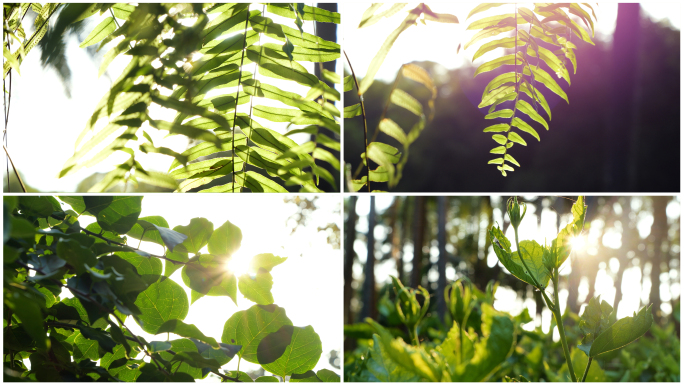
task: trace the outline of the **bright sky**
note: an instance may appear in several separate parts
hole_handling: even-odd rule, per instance
[[[272,270],[274,285],[272,289],[275,304],[285,308],[287,315],[296,327],[311,325],[321,338],[323,353],[314,371],[326,368],[342,374],[329,364],[329,351],[334,350],[341,354],[343,317],[342,300],[342,255],[340,250],[334,250],[327,242],[327,234],[316,229],[335,222],[342,229],[339,198],[335,196],[320,196],[316,202],[318,208],[311,216],[308,224],[291,235],[291,228],[286,225],[286,220],[297,211],[296,205],[282,202],[284,197],[264,194],[233,196],[229,199],[217,194],[196,195],[178,194],[156,194],[143,197],[141,217],[159,215],[166,219],[170,228],[180,225],[187,225],[193,217],[204,217],[213,223],[215,229],[228,220],[240,228],[243,236],[241,248],[232,256],[238,274],[246,269],[252,257],[261,253],[272,253],[289,259]],[[184,322],[195,325],[206,335],[220,341],[224,325],[233,313],[250,308],[254,303],[243,298],[238,290],[238,303],[237,307],[228,296],[213,297],[206,295],[191,305]],[[125,323],[135,335],[142,335],[148,340],[166,340],[166,335],[150,335],[144,332],[131,317]],[[180,268],[170,277],[186,290],[189,301],[191,291],[182,281]],[[144,242],[140,249],[159,254],[162,247],[156,244]],[[256,369],[258,365],[244,361],[240,363],[240,371]],[[238,357],[222,368],[229,370],[236,370]],[[95,219],[89,216],[82,216],[79,220],[84,227]],[[171,333],[170,339],[179,338]],[[205,246],[201,253],[208,253]]]
[[[648,303],[651,284],[649,275],[641,276],[644,266],[640,266],[640,259],[631,257],[631,264],[625,268],[622,286],[623,298],[617,309],[617,319],[629,316]],[[585,224],[585,228],[593,228],[584,231],[574,244],[572,258],[589,258],[597,256],[599,241],[606,247],[617,249],[621,247],[621,231],[609,227],[600,238],[601,228],[606,225],[600,219]],[[533,240],[541,244],[547,243],[556,238],[556,223],[557,213],[549,208],[544,208],[541,213],[541,226],[537,226],[535,207],[528,204],[527,213],[519,228],[519,238]],[[496,292],[494,308],[517,315],[527,308],[530,314],[535,314],[536,302],[530,298],[523,299],[514,291],[507,287],[500,286]],[[619,261],[613,257],[608,263],[600,263],[595,283],[595,293],[610,303],[614,301],[616,292],[613,276],[619,271]],[[666,313],[671,313],[672,307],[668,301],[678,299],[681,293],[681,285],[677,283],[679,271],[672,269],[661,274],[660,294],[663,302],[661,309]],[[357,231],[365,233],[368,229],[367,215],[370,209],[370,198],[361,196],[357,202],[356,209],[358,216]],[[646,211],[639,213],[637,224],[638,235],[643,239],[649,236],[654,217]],[[379,284],[390,283],[389,275],[396,273],[395,262],[389,261],[376,266],[376,278]],[[533,330],[535,326],[541,326],[545,333],[549,331],[552,314],[545,306],[540,319],[522,326],[528,330]],[[669,203],[666,211],[669,220],[676,220],[681,214],[681,202],[679,198]],[[392,203],[393,196],[376,196],[376,212],[382,212],[389,208]],[[367,253],[365,242],[359,239],[354,243],[354,248],[361,261],[365,262]],[[589,292],[588,279],[582,279],[578,288],[580,301],[585,299]],[[492,267],[500,263],[491,246],[486,254],[488,267]],[[567,306],[568,290],[563,288],[558,292],[562,310]],[[561,281],[572,272],[569,259],[560,269]],[[504,214],[499,208],[494,208],[493,213],[494,221],[503,224]],[[408,245],[404,253],[404,262],[409,264],[413,255],[412,246]],[[375,232],[376,242],[386,236],[383,226],[377,226]],[[561,216],[561,228],[568,224],[571,218],[570,213],[564,212]],[[453,281],[458,278],[453,268],[447,268],[447,281]],[[630,202],[632,208],[638,210],[644,200],[637,197]],[[363,275],[362,265],[355,264],[354,276],[359,277]],[[435,261],[440,253],[434,245],[430,250],[430,255]],[[514,238],[513,230],[510,225],[505,235],[510,239]],[[453,251],[453,246],[447,243],[447,252]],[[427,276],[432,281],[436,281],[437,276]],[[480,248],[484,247],[484,239],[480,239]],[[559,337],[555,329],[555,341]],[[552,288],[548,287],[547,292],[552,292]]]
[[[75,142],[100,100],[130,61],[130,56],[121,54],[110,64],[105,74],[98,79],[98,72],[103,55],[120,40],[115,40],[106,46],[93,58],[83,49],[79,48],[80,41],[73,35],[66,40],[66,55],[72,72],[71,87],[72,99],[65,97],[64,87],[53,69],[43,69],[40,63],[40,51],[35,48],[21,65],[21,76],[13,74],[11,106],[8,127],[9,140],[8,147],[15,164],[21,172],[25,182],[41,191],[75,191],[78,183],[95,172],[108,172],[128,158],[127,154],[117,153],[92,168],[86,168],[61,179],[56,178],[66,161],[73,155]],[[138,130],[139,141],[135,142],[136,158],[148,170],[167,172],[173,158],[157,154],[143,154],[136,150],[142,140],[142,130]],[[278,87],[305,96],[307,91],[306,87],[290,81],[268,78],[268,83]],[[172,136],[163,141],[163,145],[181,153],[187,148],[187,139],[182,136]],[[173,119],[175,112],[154,105],[150,110],[151,117]],[[275,123],[255,117],[255,121],[282,133],[286,132],[287,123]],[[109,14],[87,18],[84,37]],[[161,146],[165,133],[152,129],[146,129],[157,146]],[[295,27],[294,20],[282,17],[266,12],[266,16],[279,23]],[[254,105],[265,105],[285,107],[282,103],[262,98],[255,98]],[[207,93],[207,97],[235,92],[236,86]],[[301,144],[309,139],[308,134],[296,134],[289,137]],[[313,22],[305,20],[303,28],[305,32],[313,34]],[[238,113],[249,113],[248,103],[238,106]],[[314,73],[314,63],[301,62],[310,73]],[[2,155],[3,181],[6,185],[6,160]],[[283,43],[262,35],[262,44],[268,42]],[[251,4],[250,9],[262,10],[262,4]],[[254,73],[254,64],[247,64],[245,70]],[[25,20],[27,32],[34,28]],[[117,136],[112,136],[102,146],[111,142]],[[338,74],[342,74],[341,66],[337,65]],[[102,120],[98,127],[102,127],[106,120]],[[219,15],[211,14],[210,20]],[[257,74],[258,81],[264,75]],[[97,147],[90,155],[97,153]]]
[[[457,54],[458,43],[465,44],[476,31],[466,31],[467,26],[473,21],[489,16],[504,13],[513,13],[514,9],[512,4],[494,8],[476,15],[466,21],[466,18],[476,3],[444,2],[428,3],[435,13],[449,13],[458,17],[460,24],[445,24],[427,21],[427,26],[420,23],[403,32],[392,47],[375,79],[388,82],[393,81],[400,66],[413,61],[434,61],[449,69],[472,64],[471,59],[481,44],[476,44]],[[365,10],[369,7],[369,3],[354,2],[341,5],[343,14],[344,37],[343,48],[349,57],[358,77],[363,77],[377,51],[391,32],[399,26],[409,10],[414,9],[417,3],[410,3],[401,11],[390,18],[385,18],[371,26],[358,29],[358,25]],[[660,3],[650,2],[641,5],[646,14],[656,20],[668,18],[675,27],[681,29],[682,15],[681,3]],[[614,30],[617,13],[617,3],[602,3],[595,9],[598,20],[596,27],[596,38],[609,40]],[[475,61],[476,66],[500,55],[500,49],[484,55]],[[378,12],[388,9],[390,4],[386,4]],[[534,6],[518,3],[531,9]],[[484,43],[493,39],[484,39]]]

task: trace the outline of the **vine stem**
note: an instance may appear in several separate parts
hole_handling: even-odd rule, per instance
[[[386,116],[389,106],[391,103],[391,96],[396,88],[399,81],[402,76],[402,70],[405,64],[401,66],[393,84],[391,90],[389,94],[390,96],[387,101],[383,110],[380,117],[379,122],[382,122]],[[378,128],[376,128],[370,141],[371,143],[375,141],[380,131],[378,126]],[[360,171],[361,167],[358,167],[353,177],[357,177]]]
[[[559,289],[558,281],[559,277],[558,267],[555,267],[553,272],[554,294],[555,305],[553,311],[556,321],[559,332],[562,345],[566,361],[571,378],[573,382],[577,382],[577,378],[574,371],[567,342],[566,337],[564,330],[563,321],[560,311],[560,306],[558,293]],[[589,365],[591,362],[591,357],[589,360]],[[588,364],[587,371],[588,371],[589,366]],[[586,377],[587,372],[585,372]]]
[[[554,268],[552,280],[554,285],[554,301],[552,305],[550,300],[529,269],[522,256],[522,250],[519,245],[517,228],[514,228],[515,238],[518,254],[524,267],[536,286],[541,292],[548,307],[552,312],[556,321],[559,332],[564,354],[570,375],[573,382],[578,382],[572,366],[572,363],[564,329],[562,317],[560,311],[560,305],[558,293],[558,267]]]
[[[585,382],[592,362],[593,357],[589,357],[588,360],[588,362],[585,371],[581,380],[581,382]]]
[[[242,71],[242,65],[243,67],[245,53],[247,36],[247,30],[249,19],[250,14],[248,12],[245,23],[243,44],[242,51],[237,89],[235,104],[233,124],[232,131],[232,140],[231,161],[233,168],[232,177],[233,181],[232,192],[233,194],[235,191],[235,128],[237,121],[237,111],[239,103],[239,97],[241,81]],[[244,185],[244,179],[243,182]]]
[[[27,191],[24,183],[15,166],[6,146],[3,143],[3,148],[11,164],[15,174],[20,183],[20,185],[24,193],[28,192]],[[9,191],[9,171],[8,173],[8,193]]]
[[[365,149],[365,153],[367,173],[367,189],[369,193],[371,192],[370,169],[370,160],[368,157],[368,149],[367,130],[368,132],[365,110],[365,106],[364,102],[363,95],[357,92],[359,96],[363,122],[364,124],[364,133]],[[360,90],[358,81],[348,56],[345,51],[343,51],[346,59],[349,65],[357,90]]]

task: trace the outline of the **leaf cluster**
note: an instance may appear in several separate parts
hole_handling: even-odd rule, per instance
[[[98,380],[109,381],[191,381],[204,378],[211,372],[228,381],[245,381],[244,373],[226,373],[219,369],[236,356],[260,365],[267,371],[279,376],[308,375],[325,382],[337,376],[330,371],[312,372],[322,353],[320,338],[311,326],[297,327],[286,317],[285,309],[274,304],[271,270],[287,259],[270,253],[253,256],[248,273],[237,276],[226,266],[242,243],[242,230],[228,221],[217,227],[204,218],[193,218],[188,225],[171,228],[161,216],[140,217],[142,196],[64,196],[59,198],[71,208],[64,209],[58,200],[50,196],[4,197],[3,222],[5,379],[51,381]],[[250,309],[234,313],[227,321],[220,341],[205,334],[194,325],[184,322],[192,303],[204,296],[228,296],[236,303],[238,290],[246,299],[255,303]],[[130,317],[148,334],[174,333],[176,338],[170,341],[148,341],[142,336],[133,334],[125,322]],[[162,253],[154,254],[138,249],[142,240],[159,246]],[[189,299],[183,287],[170,278],[179,268],[183,283],[192,291]],[[93,216],[96,221],[83,228],[78,221],[84,216]],[[30,369],[23,363],[26,358],[31,361]]]
[[[385,382],[424,381],[422,382],[481,381],[487,380],[509,356],[514,346],[517,335],[516,327],[522,322],[530,322],[529,316],[516,318],[494,309],[491,303],[493,291],[485,293],[472,286],[469,298],[461,297],[461,299],[472,300],[473,306],[471,310],[478,315],[473,323],[477,323],[478,329],[463,324],[454,319],[443,332],[432,330],[424,319],[419,327],[423,330],[423,341],[418,345],[410,345],[405,340],[407,335],[395,328],[389,328],[371,319],[365,319],[370,328],[368,335],[356,334],[357,337],[368,337],[367,352],[363,352],[365,357],[363,361],[347,359],[345,363],[345,381],[381,381]],[[345,336],[350,337],[354,336],[350,329],[345,329]],[[398,293],[397,300],[401,300],[401,293]]]
[[[496,165],[503,176],[514,170],[510,164],[521,166],[511,155],[509,150],[516,144],[526,146],[527,142],[514,128],[540,140],[539,133],[526,121],[534,121],[548,130],[549,125],[539,112],[540,106],[551,121],[551,108],[538,85],[544,85],[547,89],[569,103],[566,93],[556,80],[561,78],[571,85],[568,62],[572,64],[573,73],[577,72],[577,63],[574,51],[577,47],[572,41],[573,37],[593,45],[592,39],[596,17],[592,6],[587,3],[535,3],[533,9],[515,6],[515,13],[489,16],[472,22],[466,29],[477,31],[462,48],[467,49],[482,40],[498,37],[479,46],[473,57],[473,61],[485,54],[498,48],[513,49],[512,53],[485,62],[476,69],[474,76],[496,70],[504,66],[513,66],[490,81],[484,90],[479,108],[490,107],[485,119],[503,119],[508,122],[498,123],[485,128],[483,132],[494,133],[492,138],[498,145],[489,152],[500,156],[488,162]],[[498,7],[506,3],[481,3],[470,11],[468,18],[493,8]],[[514,36],[499,37],[512,31]],[[513,102],[510,108],[496,109],[509,104]],[[585,25],[580,25],[573,17]]]
[[[194,4],[109,4],[95,5],[101,16],[110,13],[88,35],[80,47],[99,44],[98,49],[109,47],[99,71],[101,76],[114,59],[121,55],[130,56],[130,61],[101,100],[75,143],[75,153],[63,166],[60,177],[97,164],[115,153],[126,153],[128,157],[90,190],[94,192],[106,191],[118,182],[144,182],[182,192],[202,190],[206,192],[240,192],[246,188],[254,192],[286,192],[285,186],[299,185],[302,191],[321,192],[318,187],[321,177],[335,188],[335,179],[319,162],[326,162],[339,170],[339,161],[328,149],[339,151],[339,112],[333,103],[339,100],[339,93],[324,82],[339,83],[340,79],[334,72],[322,70],[323,80],[308,72],[299,62],[321,63],[339,59],[339,45],[302,31],[304,21],[339,23],[339,14],[301,4],[265,4],[262,10],[253,9],[246,3]],[[191,143],[188,149],[180,153],[151,140],[153,130],[186,137]],[[135,156],[141,152],[160,154],[171,158],[168,172],[147,171]],[[300,84],[308,90],[304,96],[269,83],[274,79],[289,84]],[[265,121],[306,126],[283,134],[268,127]],[[300,145],[287,136],[303,132],[312,135],[312,140]],[[274,22],[266,13],[293,19],[296,28]],[[254,104],[254,98],[276,102],[277,106]],[[249,103],[249,113],[237,113],[237,107]],[[173,118],[162,118],[159,109],[173,113]],[[284,44],[266,42],[266,36]],[[254,64],[254,74],[248,70],[248,64]]]
[[[371,191],[371,182],[387,182],[389,189],[397,185],[402,176],[403,168],[408,160],[409,146],[418,138],[425,127],[434,117],[434,102],[437,96],[437,90],[428,72],[416,64],[405,64],[400,68],[377,127],[371,139],[367,138],[367,125],[363,100],[363,96],[373,82],[378,71],[394,43],[403,32],[420,21],[424,24],[428,21],[444,23],[459,23],[454,15],[434,13],[427,4],[421,3],[410,11],[400,26],[389,35],[370,64],[363,79],[359,83],[347,58],[352,74],[344,78],[343,92],[352,91],[355,83],[360,103],[344,106],[344,118],[362,117],[366,136],[365,151],[361,154],[362,162],[357,170],[349,178],[347,182],[349,190],[357,191],[366,186],[369,192]],[[358,27],[363,28],[372,25],[385,18],[389,18],[402,10],[407,5],[403,3],[393,4],[386,10],[378,12],[383,3],[374,3],[366,10]],[[426,87],[431,96],[427,103],[428,107],[426,112],[421,102],[397,86],[402,79],[409,79]],[[391,106],[398,107],[409,112],[418,119],[408,130],[386,115]],[[376,140],[380,131],[400,143],[403,153],[396,147]],[[365,165],[367,175],[359,177],[361,169]],[[377,164],[377,169],[371,169],[370,159]]]

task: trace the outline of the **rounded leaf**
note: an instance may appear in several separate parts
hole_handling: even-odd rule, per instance
[[[189,304],[187,296],[182,287],[167,277],[161,277],[160,280],[152,284],[144,291],[139,294],[134,304],[141,310],[142,314],[136,318],[142,329],[148,333],[155,334],[164,323],[173,319],[183,320],[187,316],[189,308]]]

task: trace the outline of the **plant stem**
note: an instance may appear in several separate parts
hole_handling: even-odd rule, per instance
[[[566,361],[571,378],[573,382],[578,382],[573,368],[569,350],[564,330],[563,321],[560,311],[560,306],[558,294],[559,287],[558,284],[559,275],[558,272],[558,267],[555,267],[553,273],[554,295],[554,307],[553,312],[556,319],[557,324],[564,353]],[[591,358],[588,362],[591,363]]]
[[[9,155],[7,147],[3,144],[3,148],[6,153],[8,159],[11,164],[16,176],[19,181],[23,191],[25,194],[27,191],[25,185],[18,172],[16,168],[10,155]],[[9,172],[8,174],[8,193],[9,191]]]
[[[593,357],[589,357],[587,365],[585,371],[581,380],[581,382],[585,382],[586,378],[592,362]]]
[[[243,180],[243,185],[240,186],[240,191],[241,193],[246,180],[246,169],[249,162],[251,152],[249,148],[249,142],[251,138],[253,130],[252,127],[252,120],[253,102],[254,94],[250,98],[249,121],[249,126],[250,132],[249,136],[246,141],[247,153],[246,159],[243,163],[243,170],[242,174]],[[261,52],[263,51],[263,47],[260,45],[261,37],[261,32],[259,32],[259,37],[258,46],[260,47],[258,60],[259,61],[255,62],[252,78],[254,82],[254,90],[256,95],[256,84],[257,86],[256,78],[258,67],[261,57]],[[262,16],[265,12],[265,4],[262,8]],[[233,169],[235,169],[235,164],[233,164]],[[236,111],[237,109],[237,101],[236,103]]]
[[[415,346],[419,346],[420,345],[417,328],[418,328],[418,324],[414,324],[413,326],[409,327],[409,331],[412,342]]]
[[[246,46],[247,34],[247,30],[249,19],[249,14],[248,12],[245,22],[244,35],[242,51],[239,73],[235,103],[234,117],[232,131],[232,139],[231,162],[233,166],[232,177],[233,184],[232,189],[232,193],[236,192],[235,191],[235,128],[237,121],[237,111],[239,103],[239,97],[241,81],[242,71]],[[243,179],[243,184],[245,182]]]
[[[367,189],[369,193],[371,192],[370,169],[370,161],[368,155],[367,123],[365,111],[365,106],[363,98],[363,95],[359,94],[360,104],[362,113],[362,117],[364,125],[365,157],[366,161],[367,173]],[[352,66],[350,61],[345,50],[344,52],[345,58],[346,58],[351,70],[352,74],[357,90],[359,90],[359,85]]]

